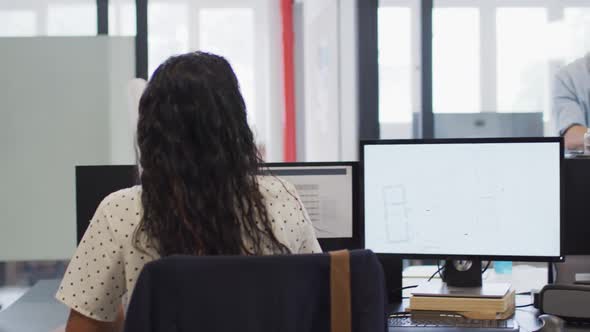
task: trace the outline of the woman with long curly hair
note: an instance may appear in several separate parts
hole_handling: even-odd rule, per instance
[[[140,100],[137,134],[141,171],[141,185],[110,194],[100,204],[69,266],[56,297],[72,309],[66,331],[107,331],[120,330],[123,322],[122,298],[131,294],[140,271],[145,264],[155,259],[176,254],[201,255],[259,255],[321,252],[308,216],[293,186],[285,181],[271,176],[261,176],[261,161],[246,116],[246,109],[235,74],[227,61],[222,57],[206,53],[196,52],[169,58],[155,71]]]

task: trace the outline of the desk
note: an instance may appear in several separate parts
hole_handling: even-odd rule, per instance
[[[512,269],[512,273],[505,275],[497,274],[492,268],[485,272],[483,276],[483,282],[507,282],[511,283],[516,292],[524,292],[529,291],[534,288],[540,289],[547,283],[547,273],[546,269],[528,265],[515,265]],[[419,284],[426,281],[438,268],[437,266],[419,266],[417,267],[410,267],[404,270],[402,282],[404,287]],[[519,325],[522,332],[528,332],[537,330],[540,326],[537,317],[539,314],[538,310],[532,307],[517,308],[515,312],[515,318]],[[530,295],[520,295],[516,297],[516,305],[527,305],[533,302]],[[392,312],[399,311],[403,311],[409,304],[409,300],[404,300],[402,303],[392,306]],[[403,293],[404,298],[411,296],[411,289],[406,289]]]
[[[514,318],[518,323],[521,332],[531,332],[541,328],[541,324],[538,319],[540,312],[533,307],[528,307],[524,308],[517,308],[514,315]],[[401,303],[395,303],[388,306],[388,312],[392,313],[399,312],[403,312],[408,307],[410,303],[408,299],[404,298]],[[527,305],[532,303],[531,295],[516,295],[516,306]],[[590,328],[584,328],[568,326],[565,329],[566,332],[590,332]],[[417,279],[408,278],[403,279],[404,284],[413,282]],[[498,279],[492,274],[488,280],[502,281],[504,280]],[[535,271],[526,269],[520,273],[524,273],[528,270],[528,273],[535,274]],[[536,271],[540,275],[546,275],[546,273],[541,273],[540,271]],[[405,290],[404,293],[407,292],[409,297],[409,290]],[[395,332],[393,329],[389,332]]]
[[[65,325],[68,315],[70,309],[53,298],[58,288],[61,280],[43,280],[35,284],[31,289],[15,302],[7,308],[0,312],[0,332],[49,332]]]
[[[515,319],[518,323],[520,327],[520,332],[529,332],[534,331],[542,327],[537,318],[539,314],[538,310],[531,307],[521,308],[516,309],[515,315]],[[403,312],[409,305],[409,300],[405,299],[400,303],[391,304],[388,308],[388,312],[392,313],[399,312]],[[524,296],[520,295],[516,297],[516,305],[525,305],[530,303],[530,296]],[[576,330],[581,331],[589,332],[590,330]]]
[[[531,332],[541,328],[541,324],[538,319],[539,311],[531,307],[525,308],[517,308],[515,314],[514,318],[519,324],[521,332]],[[388,307],[389,313],[402,312],[409,304],[409,300],[404,300],[400,303],[393,304]],[[522,305],[530,303],[530,296],[516,296],[516,305]],[[590,328],[583,328],[567,326],[566,325],[565,332],[590,332]],[[394,330],[390,330],[390,332],[395,332]]]
[[[60,280],[44,280],[39,282],[17,301],[0,313],[0,332],[50,332],[66,324],[69,308],[54,299],[54,295],[59,286]],[[529,308],[521,308],[516,310],[515,318],[519,324],[522,332],[530,332],[538,329],[540,325],[537,319],[538,311],[530,306]],[[391,313],[402,311],[408,306],[409,300],[405,300],[400,303],[389,305],[388,309]],[[517,296],[517,305],[521,305],[530,303],[530,296]],[[590,329],[571,328],[567,328],[566,331],[585,332],[590,332]]]

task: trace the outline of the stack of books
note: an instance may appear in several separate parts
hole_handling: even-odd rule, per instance
[[[515,311],[515,291],[511,288],[510,284],[487,284],[479,288],[460,288],[448,287],[443,283],[431,282],[420,286],[413,291],[410,300],[409,311],[435,311],[442,312],[457,313],[471,319],[506,319],[512,316]]]

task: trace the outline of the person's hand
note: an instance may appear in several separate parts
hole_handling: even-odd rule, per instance
[[[580,125],[574,125],[567,130],[564,135],[565,147],[568,150],[582,150],[584,146],[583,139],[584,139],[584,135],[588,129],[584,126]]]

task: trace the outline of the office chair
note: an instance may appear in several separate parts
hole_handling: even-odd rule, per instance
[[[126,332],[146,331],[157,332],[182,331],[255,332],[275,331],[288,332],[351,332],[386,331],[385,289],[382,268],[375,255],[369,250],[357,250],[323,254],[276,256],[225,256],[209,257],[175,256],[158,260],[147,264],[141,273],[130,301],[125,327]]]

